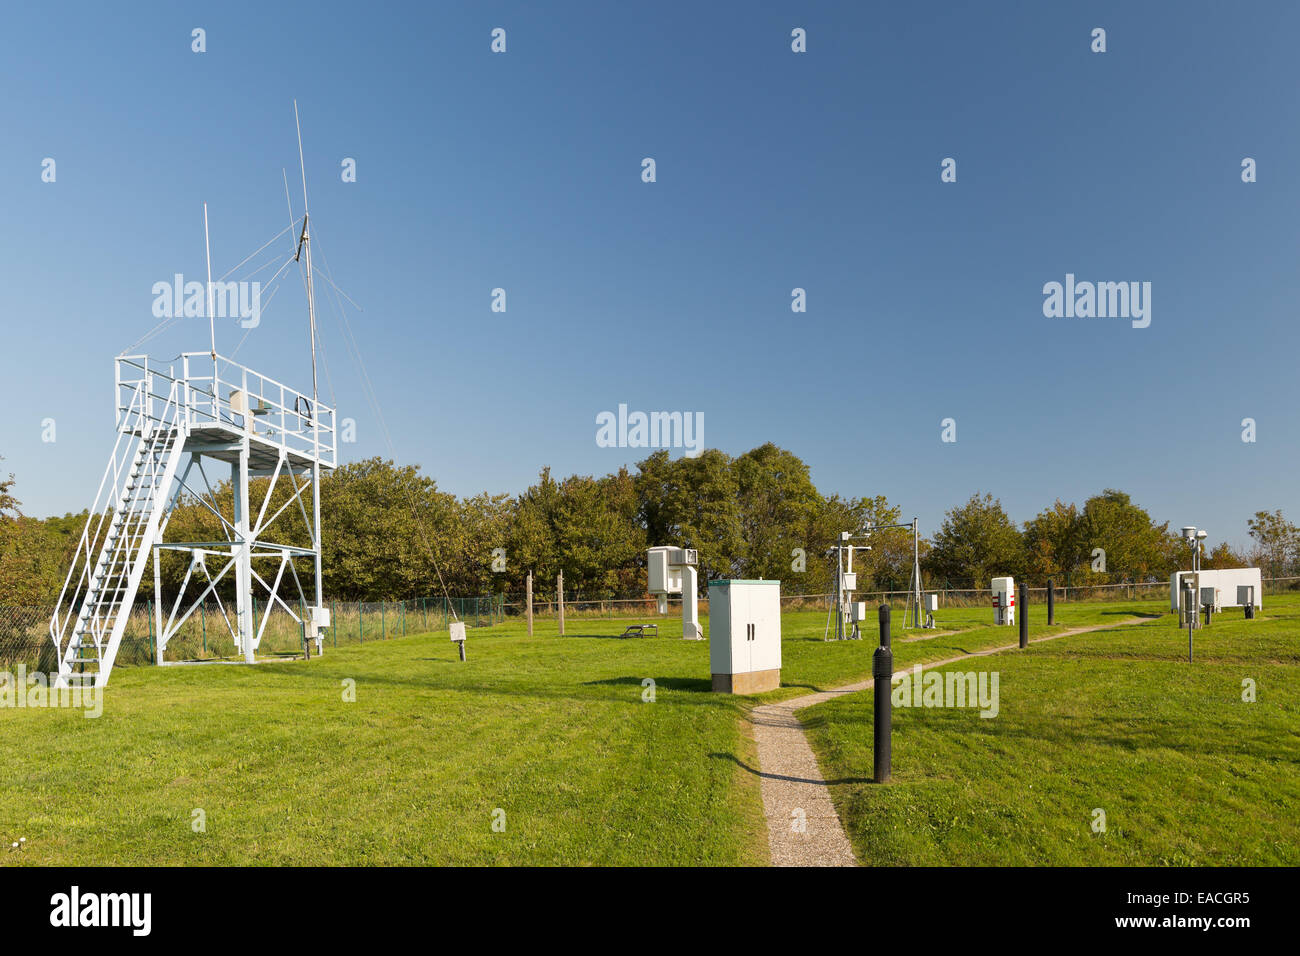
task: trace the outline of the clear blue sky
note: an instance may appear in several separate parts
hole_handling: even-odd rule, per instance
[[[112,443],[112,357],[153,327],[151,284],[178,273],[203,278],[202,201],[210,204],[215,272],[222,273],[287,225],[282,167],[301,211],[291,100],[301,108],[316,238],[338,282],[365,310],[350,316],[402,461],[417,462],[449,492],[520,492],[545,464],[560,474],[609,472],[647,452],[596,447],[595,415],[618,407],[704,412],[706,444],[736,455],[769,439],[803,456],[823,493],[885,494],[931,534],[947,508],[989,490],[1022,522],[1047,505],[1119,486],[1160,520],[1197,524],[1240,546],[1254,510],[1297,507],[1297,269],[1300,193],[1295,3],[1023,3],[975,4],[256,4],[8,5],[0,29],[0,282],[4,290],[0,452],[30,515],[86,508]],[[1151,281],[1152,323],[1043,317],[1043,285],[1069,273],[1094,281]],[[295,277],[244,344],[238,358],[292,383],[309,383],[303,291]],[[330,303],[321,296],[329,392],[359,427],[347,459],[388,453]],[[150,345],[159,357],[206,348],[206,323],[195,319]],[[229,354],[242,332],[229,322],[218,329],[218,349]],[[958,160],[958,183],[940,183],[942,158]],[[791,288],[807,289],[808,313],[790,312]],[[1090,53],[1090,30],[1106,28],[1108,52]],[[507,53],[489,52],[492,28],[507,29]],[[808,53],[790,52],[792,28],[807,29]],[[489,311],[492,288],[507,289],[508,312]],[[1242,184],[1240,162],[1256,158],[1259,182]],[[957,443],[939,441],[944,417],[957,419]],[[207,30],[207,53],[191,53],[192,28]],[[342,158],[356,158],[358,182],[341,182]],[[1240,441],[1244,417],[1258,420],[1257,443]],[[640,181],[645,156],[657,160],[657,183]],[[41,182],[43,158],[57,160],[57,182]],[[57,421],[57,442],[40,441],[45,417]]]

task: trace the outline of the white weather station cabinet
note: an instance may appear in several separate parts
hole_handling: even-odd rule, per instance
[[[751,694],[772,690],[780,686],[781,650],[780,582],[773,580],[717,580],[709,582],[710,659],[713,692]]]

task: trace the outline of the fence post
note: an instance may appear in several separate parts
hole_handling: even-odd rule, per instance
[[[526,603],[527,627],[529,637],[533,637],[533,572],[530,570],[527,575],[526,582],[526,595],[525,599]]]
[[[1048,626],[1054,625],[1054,583],[1051,578],[1047,580],[1047,620]]]
[[[565,629],[564,604],[563,581],[563,572],[561,569],[557,576],[558,627],[559,635],[564,637]]]

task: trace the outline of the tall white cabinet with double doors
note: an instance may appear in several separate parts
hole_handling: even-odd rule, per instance
[[[773,580],[718,580],[709,582],[709,630],[712,689],[716,692],[743,694],[758,693],[780,687],[781,649],[780,582]]]

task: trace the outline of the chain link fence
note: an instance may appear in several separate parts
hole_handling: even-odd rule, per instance
[[[1057,603],[1086,602],[1168,600],[1170,596],[1170,584],[1168,580],[1075,586],[1053,585]],[[922,588],[923,594],[938,594],[940,607],[981,607],[989,605],[992,597],[988,588],[930,588]],[[782,595],[782,606],[787,609],[816,608],[825,609],[834,603],[834,594],[816,595]],[[904,590],[854,592],[857,600],[879,604],[887,601],[892,605],[905,605],[911,592]],[[1264,596],[1300,592],[1300,577],[1262,578]],[[1031,586],[1027,588],[1032,603],[1046,603],[1047,586]]]
[[[328,601],[332,625],[325,633],[326,646],[335,647],[445,629],[452,620],[463,620],[469,627],[486,627],[527,618],[524,596],[489,595],[457,598],[420,598],[401,601],[367,602]],[[0,606],[0,670],[12,670],[20,663],[47,672],[58,668],[49,628],[53,607]],[[167,645],[166,660],[204,660],[236,657],[233,608],[213,601],[200,605],[180,626]],[[304,637],[302,625],[277,603],[268,614],[264,603],[254,600],[254,628],[261,633],[259,656],[302,654]],[[602,619],[638,619],[659,616],[655,597],[564,600],[565,620]],[[155,662],[157,642],[156,608],[147,600],[132,610],[115,664],[142,664]],[[1169,582],[1151,582],[1054,588],[1057,602],[1167,600]],[[930,589],[924,592],[938,594],[940,607],[984,607],[990,600],[988,589]],[[825,610],[834,603],[834,594],[793,594],[781,596],[783,610]],[[857,600],[903,606],[908,602],[908,590],[857,592]],[[1300,592],[1300,576],[1264,579],[1264,596]],[[558,601],[533,600],[535,621],[555,620],[560,612]],[[1029,587],[1034,604],[1046,601],[1046,587]],[[670,595],[668,615],[680,614],[681,597]],[[165,623],[172,610],[167,606],[161,615]]]
[[[432,598],[379,602],[329,602],[332,626],[324,632],[326,645],[333,647],[363,643],[432,630],[445,629],[453,616],[476,628],[500,623],[506,617],[499,598],[491,597]],[[48,672],[57,670],[57,661],[49,629],[53,607],[0,607],[0,670],[12,671],[18,664]],[[205,660],[237,657],[233,634],[235,630],[234,609],[228,604],[209,601],[196,608],[169,639],[165,654],[167,660]],[[264,656],[302,654],[304,637],[302,625],[277,602],[268,613],[264,601],[253,600],[254,631],[262,635],[257,654]],[[114,666],[151,663],[156,661],[158,623],[153,601],[143,601],[135,607],[129,617]],[[163,608],[162,621],[166,624],[172,608]],[[294,610],[302,619],[306,608],[299,607]]]

